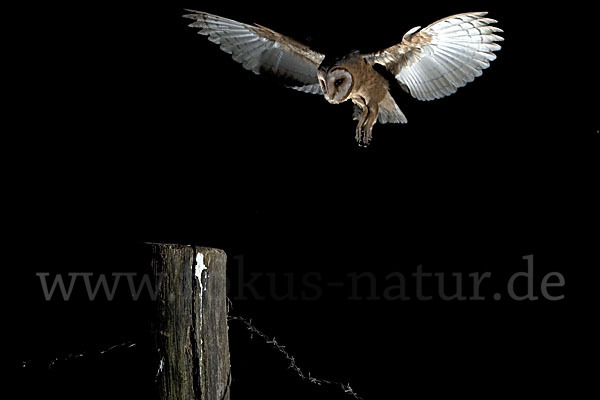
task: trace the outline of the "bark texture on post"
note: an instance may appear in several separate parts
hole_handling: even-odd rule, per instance
[[[209,248],[167,244],[150,244],[152,248],[152,268],[157,284],[157,318],[155,322],[155,343],[159,360],[159,370],[157,374],[158,389],[161,400],[229,400],[230,371],[227,314],[226,285],[226,255],[222,250]]]

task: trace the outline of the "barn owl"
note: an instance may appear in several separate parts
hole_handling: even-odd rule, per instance
[[[423,28],[419,26],[411,29],[404,35],[401,42],[377,52],[365,54],[355,51],[340,58],[330,58],[290,38],[258,24],[250,25],[204,12],[188,10],[189,14],[183,16],[195,20],[189,27],[200,28],[199,33],[206,36],[245,68],[257,74],[266,73],[282,79],[288,87],[304,92],[323,95],[328,102],[337,104],[350,100],[354,103],[354,119],[358,121],[355,137],[360,146],[367,146],[372,138],[372,130],[375,123],[406,123],[407,119],[390,94],[388,80],[373,68],[374,64],[380,64],[393,74],[400,86],[418,100],[433,100],[455,93],[457,89],[472,81],[482,73],[496,57],[494,53],[502,48],[496,42],[502,41],[501,29],[491,25],[498,21],[486,17],[487,12],[475,12],[459,14],[444,18]]]

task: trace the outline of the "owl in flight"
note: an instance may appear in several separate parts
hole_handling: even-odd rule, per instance
[[[308,93],[323,95],[328,102],[336,104],[351,100],[354,104],[354,119],[359,121],[356,128],[356,139],[361,146],[368,145],[372,137],[372,130],[375,123],[406,123],[407,119],[390,94],[388,80],[373,68],[374,64],[381,64],[394,75],[396,80],[403,89],[419,100],[432,100],[453,94],[456,90],[480,75],[496,57],[493,52],[502,48],[496,42],[502,41],[501,29],[491,25],[498,21],[485,17],[486,12],[477,12],[458,14],[439,20],[422,29],[418,26],[409,30],[399,43],[375,53],[365,54],[355,51],[340,58],[331,59],[305,45],[261,25],[251,25],[203,12],[189,10],[185,17],[195,20],[189,27],[202,29],[198,32],[206,36],[245,68],[257,74],[266,73],[281,79],[291,88]]]

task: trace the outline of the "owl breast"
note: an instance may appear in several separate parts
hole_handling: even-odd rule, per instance
[[[336,104],[346,101],[352,92],[354,82],[352,74],[345,68],[341,67],[335,67],[327,71],[319,70],[318,73],[319,82],[325,98],[331,103]]]

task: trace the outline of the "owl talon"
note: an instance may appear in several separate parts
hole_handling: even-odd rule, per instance
[[[356,134],[355,138],[357,142],[360,147],[365,147],[364,145],[365,139],[364,141],[365,136],[364,134],[364,130],[359,125],[356,130]]]
[[[364,128],[357,128],[356,139],[357,142],[360,147],[368,147],[369,144],[372,137],[370,133],[370,131],[366,131],[366,133]]]

